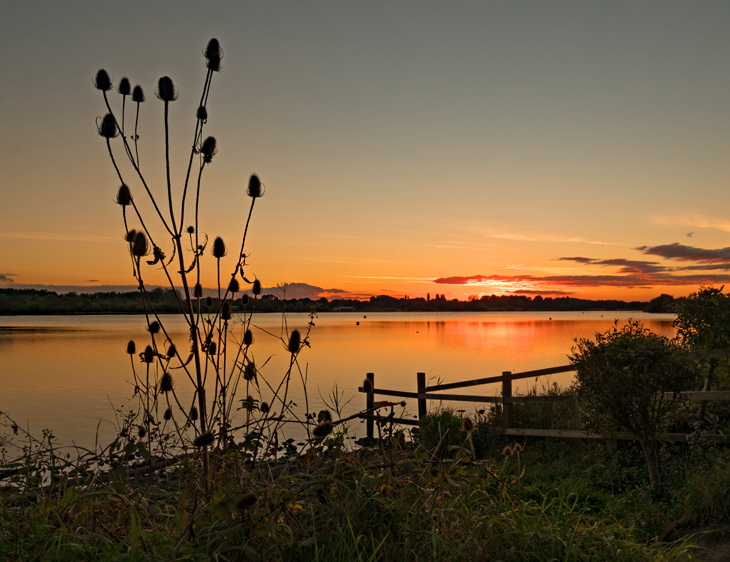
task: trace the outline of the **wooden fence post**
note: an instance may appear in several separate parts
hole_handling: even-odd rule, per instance
[[[424,395],[426,386],[426,377],[425,373],[418,372],[417,375],[417,382],[418,404],[418,414],[419,422],[423,421],[423,420],[427,414],[427,404],[426,399]]]
[[[371,417],[375,415],[372,410],[374,403],[374,373],[366,373],[366,379],[371,382],[370,386],[371,392],[366,393],[366,407],[368,418],[366,421],[366,430],[367,438],[370,442],[374,439],[374,421]]]
[[[512,373],[511,371],[504,371],[502,374],[503,379],[502,384],[503,412],[503,425],[504,429],[512,427],[513,409],[513,404],[510,400],[509,402],[504,400],[512,398],[512,381],[511,377]]]

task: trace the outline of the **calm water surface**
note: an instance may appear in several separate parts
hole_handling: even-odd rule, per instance
[[[416,372],[425,372],[431,381],[450,382],[567,364],[574,337],[592,338],[596,332],[610,329],[615,319],[624,324],[629,317],[640,320],[651,330],[670,337],[675,334],[671,324],[675,315],[600,312],[570,313],[331,313],[318,316],[310,336],[311,348],[305,348],[300,357],[301,371],[306,378],[310,412],[321,408],[336,386],[350,402],[344,413],[353,413],[364,406],[364,396],[356,392],[367,372],[375,373],[376,387],[415,391]],[[133,404],[130,400],[133,391],[130,358],[125,352],[127,342],[132,338],[142,350],[149,340],[142,317],[134,316],[0,317],[0,409],[36,434],[49,427],[63,444],[93,445],[98,431],[100,443],[106,444],[114,437],[115,408]],[[270,360],[262,370],[269,380],[277,380],[286,369],[289,356],[281,341],[261,330],[254,330],[255,341],[252,347],[258,367]],[[256,315],[252,324],[275,335],[282,334],[282,317],[278,315]],[[185,322],[181,316],[162,317],[164,322],[177,338],[179,350],[185,348]],[[286,319],[289,329],[307,330],[308,315],[291,313]],[[291,396],[304,412],[304,388],[296,375]],[[498,386],[466,388],[465,394],[499,395]],[[570,384],[572,376],[569,372],[550,379],[562,385]],[[530,378],[516,386],[517,392],[535,384]],[[417,411],[415,403],[407,405],[410,413]],[[175,384],[187,385],[181,376]]]

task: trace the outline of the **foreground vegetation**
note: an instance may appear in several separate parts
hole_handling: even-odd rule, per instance
[[[640,449],[629,443],[613,450],[596,441],[507,440],[491,432],[498,410],[479,416],[473,426],[457,413],[446,410],[431,415],[422,425],[419,437],[410,441],[408,432],[395,431],[370,447],[350,448],[346,424],[336,424],[335,431],[300,454],[253,463],[243,444],[211,453],[209,479],[204,480],[201,455],[188,455],[158,470],[134,468],[145,462],[143,449],[132,447],[124,459],[95,470],[108,453],[71,455],[51,447],[49,441],[27,441],[26,452],[16,462],[3,462],[0,498],[0,557],[4,560],[289,560],[599,560],[626,561],[685,560],[703,555],[689,546],[704,539],[697,532],[713,531],[730,518],[730,453],[704,444],[698,431],[694,442],[664,450],[667,477],[662,489],[651,489]],[[6,427],[6,454],[16,428]]]

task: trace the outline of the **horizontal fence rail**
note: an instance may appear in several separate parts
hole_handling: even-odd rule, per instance
[[[564,365],[516,373],[505,371],[500,375],[477,379],[427,386],[425,373],[416,373],[417,391],[413,392],[376,388],[374,373],[367,373],[368,388],[360,387],[358,391],[366,394],[366,412],[358,417],[365,419],[368,440],[374,439],[374,423],[384,421],[406,425],[418,425],[428,413],[427,404],[428,400],[501,404],[503,408],[503,427],[490,429],[503,435],[601,439],[619,439],[634,440],[635,436],[625,432],[595,434],[578,430],[530,429],[513,427],[513,405],[517,403],[561,402],[574,400],[574,396],[513,396],[511,381],[576,371],[576,365]],[[375,395],[403,398],[416,399],[418,404],[418,418],[396,418],[393,414],[393,402],[376,403],[374,399]],[[678,393],[664,393],[664,400],[709,401],[730,401],[730,391],[689,391]],[[484,396],[460,394],[446,394],[441,391],[479,386],[501,382],[501,396]],[[698,359],[730,358],[730,350],[712,350],[691,353]],[[687,435],[678,433],[666,433],[661,435],[660,439],[671,441],[684,441]],[[391,406],[391,413],[388,417],[375,413],[379,406]],[[730,442],[730,436],[720,435],[707,436],[714,442]]]

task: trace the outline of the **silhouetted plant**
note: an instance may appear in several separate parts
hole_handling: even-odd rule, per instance
[[[138,130],[141,104],[146,100],[141,86],[132,87],[127,77],[122,79],[116,89],[121,96],[121,110],[115,113],[108,95],[113,89],[113,80],[105,70],[99,70],[93,80],[95,87],[102,93],[107,113],[96,120],[98,133],[105,141],[108,153],[121,185],[117,191],[116,202],[120,206],[133,272],[143,301],[150,342],[139,355],[143,369],[135,367],[136,344],[130,341],[126,351],[132,358],[133,377],[140,410],[137,439],[146,440],[149,454],[173,437],[183,446],[194,446],[205,450],[206,473],[208,448],[216,443],[225,447],[231,443],[237,391],[243,379],[248,400],[244,401],[246,441],[261,444],[266,432],[269,444],[277,441],[279,428],[289,419],[302,423],[291,409],[288,394],[290,380],[301,349],[308,344],[309,329],[303,336],[299,331],[281,333],[281,340],[290,357],[289,367],[279,382],[270,382],[261,377],[252,356],[251,316],[262,290],[259,279],[249,280],[246,276],[246,240],[255,203],[264,193],[264,187],[257,175],[250,175],[245,192],[251,200],[238,252],[231,256],[222,237],[214,238],[211,253],[216,260],[217,298],[205,297],[201,281],[202,261],[209,239],[201,228],[199,210],[203,176],[218,151],[216,137],[203,135],[209,119],[208,100],[214,75],[220,70],[223,54],[218,41],[212,38],[204,51],[207,70],[196,118],[192,145],[182,185],[176,189],[171,179],[169,113],[171,104],[179,98],[179,91],[169,76],[158,79],[154,94],[164,105],[165,184],[162,189],[154,187],[140,167]],[[156,310],[146,286],[149,268],[161,270],[174,294],[187,324],[188,340],[185,344],[173,342],[173,337]],[[130,188],[134,184],[138,185],[155,210],[152,217],[144,216]],[[126,125],[127,96],[135,103],[134,133],[128,136]],[[274,396],[267,401],[266,412],[253,406],[263,402],[259,381],[271,390]],[[235,308],[243,308],[242,329],[238,337],[232,329]],[[232,263],[228,282],[221,281],[222,261],[228,254]],[[186,380],[192,385],[192,402],[185,403],[179,383]],[[241,282],[248,286],[254,299],[244,298],[234,304],[235,294],[241,291]],[[278,403],[281,407],[278,415],[268,415]],[[125,447],[124,440],[118,440],[117,448]],[[254,432],[256,439],[247,439]]]

